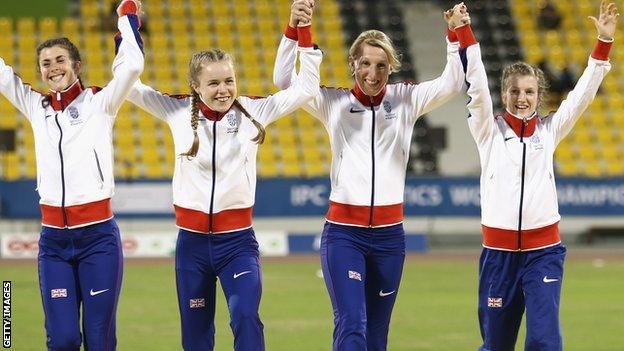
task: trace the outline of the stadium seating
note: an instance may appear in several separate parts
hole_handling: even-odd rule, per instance
[[[624,136],[620,131],[624,130],[624,105],[621,94],[622,83],[624,79],[624,69],[618,64],[623,56],[622,50],[614,48],[609,55],[615,63],[603,83],[598,95],[588,110],[584,113],[571,133],[558,147],[555,160],[556,169],[561,175],[606,176],[622,176],[624,172],[622,165],[624,160]],[[579,75],[585,67],[596,38],[596,31],[592,22],[586,18],[590,15],[597,16],[598,8],[596,1],[586,0],[576,1],[557,1],[556,5],[562,17],[560,30],[547,30],[539,28],[536,20],[539,12],[539,2],[523,1],[510,2],[525,56],[528,62],[535,64],[546,58],[557,71],[569,66]],[[624,34],[620,25],[616,37],[621,39]],[[555,109],[559,101],[553,101],[548,109]]]
[[[288,20],[290,8],[278,0],[248,0],[248,6],[235,6],[232,1],[165,0],[144,2],[145,17],[146,67],[141,80],[161,91],[169,93],[188,93],[187,71],[189,58],[194,51],[217,46],[231,53],[236,61],[240,95],[267,95],[275,92],[272,82],[273,61],[282,31]],[[85,67],[82,79],[88,85],[104,86],[111,77],[110,68],[114,53],[114,0],[80,1],[80,15],[73,18],[22,18],[14,21],[8,18],[0,18],[0,30],[4,33],[16,32],[16,36],[3,36],[0,40],[0,57],[13,66],[24,80],[40,90],[44,90],[35,73],[34,49],[40,41],[61,33],[75,42],[81,50]],[[258,174],[265,177],[288,176],[312,177],[328,174],[331,157],[326,132],[320,123],[304,112],[298,111],[268,127],[266,143],[259,150]],[[119,113],[114,132],[115,154],[115,172],[117,179],[166,179],[171,177],[175,157],[170,133],[166,124],[126,102]],[[315,22],[315,40],[330,56],[323,65],[322,84],[338,86],[350,86],[339,12],[339,4],[334,1],[327,1],[318,7]],[[9,180],[36,177],[32,133],[28,123],[3,97],[0,101],[0,113],[17,118],[0,118],[0,128],[17,129],[17,152],[7,154],[7,159],[20,167],[12,167],[0,176]]]

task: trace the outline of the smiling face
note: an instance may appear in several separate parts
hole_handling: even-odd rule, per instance
[[[63,91],[72,85],[78,78],[81,68],[81,61],[72,61],[68,50],[60,46],[56,45],[51,47],[45,48],[40,51],[38,63],[42,81],[49,86],[50,89],[54,91]]]
[[[539,92],[538,79],[532,75],[520,75],[516,74],[509,77],[502,93],[502,100],[508,112],[520,118],[529,118],[535,113],[539,102]]]
[[[369,96],[374,96],[378,95],[387,83],[391,71],[388,56],[382,48],[363,43],[361,49],[361,56],[358,58],[352,58],[350,63],[354,70],[354,74],[356,82],[362,91]]]
[[[229,60],[223,60],[214,62],[207,62],[202,65],[202,69],[200,73],[192,84],[192,88],[196,91],[207,106],[214,111],[221,112],[225,112],[229,110],[237,96],[237,88],[234,68],[233,63]]]

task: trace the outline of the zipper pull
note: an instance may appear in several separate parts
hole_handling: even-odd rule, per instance
[[[60,92],[56,92],[57,101],[61,101],[61,94]]]

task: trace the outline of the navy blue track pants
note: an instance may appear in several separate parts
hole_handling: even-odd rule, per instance
[[[216,289],[217,277],[223,289],[230,314],[230,324],[234,337],[234,351],[264,351],[263,325],[258,312],[262,288],[258,245],[252,228],[244,230],[220,234],[200,234],[180,229],[178,236],[176,250],[176,281],[181,321],[183,349],[187,351],[209,351],[214,349]]]
[[[484,248],[481,255],[479,270],[479,294],[478,313],[483,344],[478,350],[483,351],[513,351],[523,314],[526,308],[526,330],[525,351],[559,351],[563,349],[559,317],[560,298],[566,249],[562,244],[556,246],[532,251],[518,252],[495,250]]]
[[[84,337],[84,349],[90,351],[101,351],[115,350],[116,346],[116,309],[122,281],[123,262],[122,247],[118,226],[113,219],[104,222],[75,229],[58,229],[43,227],[39,241],[39,250],[38,263],[40,288],[44,310],[48,351],[79,351],[83,337],[80,331],[80,316],[82,307],[82,322]]]
[[[372,351],[386,351],[389,326],[393,307],[398,293],[405,256],[405,235],[402,224],[380,228],[367,228],[334,224],[326,222],[321,240],[321,262],[326,286],[332,303],[334,318],[333,351],[365,350]]]

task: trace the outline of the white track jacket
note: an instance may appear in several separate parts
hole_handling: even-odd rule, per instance
[[[464,77],[458,54],[459,44],[447,41],[447,63],[441,76],[435,79],[417,84],[411,83],[388,84],[379,96],[371,98],[363,94],[356,84],[354,89],[321,87],[320,95],[303,107],[323,124],[328,133],[332,151],[331,190],[327,220],[334,223],[366,227],[380,227],[403,223],[404,184],[413,128],[418,118],[446,102],[462,90]],[[296,58],[295,41],[287,30],[280,43],[274,70],[274,83],[281,88],[290,86]]]
[[[475,42],[469,25],[456,29],[461,42],[463,37],[471,37],[474,44],[460,49],[460,55],[464,59],[470,101],[467,106],[470,113],[468,120],[469,129],[477,145],[481,164],[480,188],[482,217],[483,247],[514,251],[539,249],[561,243],[557,224],[560,220],[554,176],[553,158],[556,146],[571,130],[574,124],[594,98],[601,82],[611,67],[607,57],[611,43],[598,42],[585,70],[574,88],[567,96],[557,111],[543,118],[535,116],[524,126],[522,121],[507,112],[502,116],[494,116],[486,72],[481,59],[480,46]]]
[[[140,36],[138,32],[138,19],[134,14],[118,18],[118,27],[124,40],[113,63],[113,79],[102,89],[97,88],[83,89],[79,80],[63,92],[51,92],[46,95],[33,90],[31,86],[24,83],[0,58],[0,91],[31,123],[34,135],[37,170],[37,186],[42,214],[42,225],[57,228],[74,228],[105,221],[113,217],[110,205],[110,199],[114,191],[112,138],[112,129],[117,112],[143,69],[144,61]]]
[[[250,120],[234,105],[224,114],[216,113],[200,102],[200,117],[198,129],[199,149],[197,156],[192,158],[179,155],[188,151],[193,141],[193,131],[191,127],[191,97],[187,95],[169,96],[141,83],[137,82],[128,98],[131,102],[168,123],[173,136],[176,158],[172,184],[176,223],[179,228],[199,233],[222,233],[245,229],[252,226],[252,207],[255,201],[257,144],[250,140],[257,135],[257,130]],[[318,94],[320,76],[319,72],[322,55],[321,51],[313,48],[310,39],[309,46],[299,46],[301,70],[291,87],[264,98],[239,96],[238,101],[251,115],[264,126],[295,110]],[[300,31],[310,31],[309,27]]]

